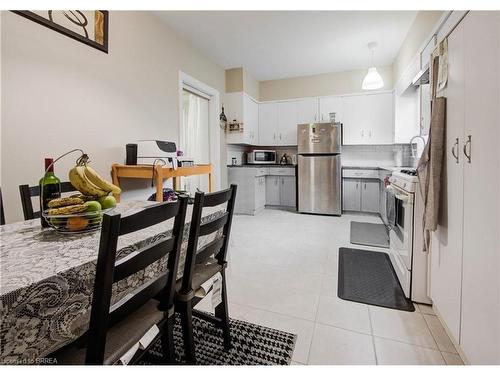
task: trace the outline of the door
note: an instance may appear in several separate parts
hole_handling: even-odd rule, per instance
[[[273,146],[278,144],[278,103],[264,103],[259,105],[259,125],[258,123],[259,131],[259,145]]]
[[[296,102],[297,109],[297,113],[296,124],[312,123],[319,122],[318,117],[318,100],[319,99],[315,98],[300,100]]]
[[[366,180],[361,180],[361,211],[365,212],[378,213],[379,211],[379,180]]]
[[[366,106],[363,111],[367,117],[366,120],[366,126],[364,135],[367,143],[370,144],[392,144],[394,141],[394,123],[393,92],[389,93],[383,93],[367,95],[366,98]]]
[[[280,205],[288,207],[296,207],[296,185],[294,176],[279,176],[280,184]]]
[[[182,93],[182,111],[181,142],[179,146],[186,156],[192,157],[197,164],[210,164],[209,104],[209,100],[205,97],[185,89]],[[187,191],[191,194],[195,193],[197,188],[208,193],[209,188],[206,176],[190,176],[181,178],[180,189]]]
[[[463,252],[462,316],[460,343],[467,357],[472,364],[500,364],[500,319],[499,236],[499,162],[500,158],[498,145],[499,137],[499,49],[500,21],[498,12],[470,12],[463,21],[464,25],[463,43],[464,47],[465,106],[464,137],[462,141],[470,158],[470,162],[464,157],[464,199]]]
[[[298,160],[298,208],[299,212],[337,215],[341,215],[341,166],[340,155],[310,156],[299,155]]]
[[[259,211],[265,207],[266,199],[266,188],[265,179],[264,175],[259,177],[255,177],[255,211]]]
[[[246,94],[243,94],[243,119],[245,143],[253,145],[257,144],[258,140],[258,123],[259,119],[258,108],[258,104]]]
[[[279,131],[278,138],[278,145],[297,145],[297,107],[296,102],[292,101],[290,102],[284,102],[278,103],[278,127]]]
[[[332,96],[330,97],[323,97],[319,99],[319,107],[320,117],[319,121],[324,122],[330,122],[330,113],[335,113],[336,122],[342,122],[341,107],[342,101],[340,96]]]
[[[365,132],[368,127],[366,116],[364,108],[366,107],[366,95],[353,95],[351,96],[346,96],[341,98],[343,125],[343,144],[349,145],[356,144],[367,144],[367,138],[365,138]]]
[[[447,99],[447,114],[445,154],[442,175],[447,177],[442,179],[440,216],[437,231],[433,233],[430,254],[430,296],[441,315],[456,342],[459,342],[460,334],[461,291],[462,281],[462,244],[463,222],[463,168],[464,156],[461,151],[463,141],[465,108],[464,71],[463,23],[460,23],[448,38],[448,80],[445,95]],[[422,105],[426,104],[422,100]]]
[[[278,176],[270,176],[265,177],[266,185],[266,205],[277,206],[281,205],[280,194],[280,188],[281,190],[280,177]]]
[[[343,202],[342,209],[345,211],[361,211],[361,200],[360,179],[347,179],[346,177],[343,181]]]

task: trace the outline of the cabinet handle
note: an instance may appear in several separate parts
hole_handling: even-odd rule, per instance
[[[315,113],[314,119],[315,123],[317,120],[317,116]]]
[[[468,135],[468,138],[463,147],[463,151],[467,159],[467,162],[470,163],[471,163],[471,135]],[[467,146],[469,146],[468,149],[469,149],[469,153],[467,153]]]
[[[279,137],[280,141],[282,138],[282,134],[280,132]]]
[[[361,136],[363,139],[364,135],[364,130],[361,130]]]
[[[459,138],[456,138],[455,142],[452,147],[452,151],[451,149],[452,154],[455,159],[457,164],[459,163],[459,157],[456,153],[456,148],[458,148],[459,144]]]
[[[367,184],[365,182],[364,186],[364,190],[366,190]]]
[[[282,177],[281,182],[283,186],[284,184],[284,179]]]
[[[358,183],[356,183],[356,189],[358,189]]]
[[[273,139],[276,140],[276,133],[273,134]]]
[[[323,119],[323,114],[321,114],[321,122],[325,121]]]
[[[370,129],[369,133],[369,137],[370,139],[372,135],[372,131]]]

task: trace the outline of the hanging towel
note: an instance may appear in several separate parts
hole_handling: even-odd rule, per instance
[[[386,213],[389,229],[391,229],[395,227],[396,223],[395,202],[395,196],[394,189],[389,185],[386,189]]]
[[[418,164],[417,169],[420,189],[424,204],[423,224],[424,236],[424,250],[428,251],[430,247],[430,232],[437,229],[439,210],[439,203],[441,184],[441,177],[443,162],[445,143],[446,103],[446,98],[442,97],[436,97],[437,87],[439,73],[439,55],[433,57],[431,74],[432,82],[432,89],[433,97],[431,103],[431,122],[428,140]]]

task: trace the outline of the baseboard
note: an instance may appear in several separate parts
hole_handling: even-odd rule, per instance
[[[451,333],[451,331],[442,317],[438,309],[435,304],[432,306],[436,315],[444,329],[446,333],[450,339],[454,347],[458,354],[461,358],[464,363],[464,364],[471,365],[462,349]]]

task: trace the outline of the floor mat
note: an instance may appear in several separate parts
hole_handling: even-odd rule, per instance
[[[351,221],[350,232],[350,242],[354,244],[378,247],[389,248],[389,237],[387,229],[384,224],[369,223],[363,222]]]
[[[233,319],[230,320],[232,347],[229,351],[224,351],[222,330],[199,318],[193,317],[194,332],[197,364],[202,365],[290,365],[297,335],[250,323]],[[164,363],[160,339],[142,360],[140,364],[155,365]],[[184,356],[183,342],[179,316],[176,313],[176,322],[174,328],[174,337],[176,352],[176,361],[182,363]]]
[[[370,251],[348,248],[339,248],[338,293],[339,298],[351,301],[406,311],[415,311],[413,303],[406,298],[393,268],[389,257],[386,253],[374,251]]]

